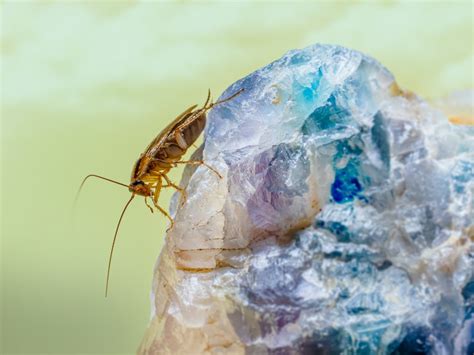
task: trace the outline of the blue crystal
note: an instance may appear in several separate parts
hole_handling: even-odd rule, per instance
[[[255,314],[275,314],[260,321],[263,330],[250,343],[275,333],[286,323],[307,324],[308,337],[301,334],[293,344],[298,349],[316,349],[322,346],[327,353],[380,354],[417,354],[458,351],[452,339],[463,329],[458,314],[466,314],[465,326],[472,332],[472,306],[464,306],[451,278],[435,268],[442,260],[434,261],[429,272],[422,277],[413,265],[422,262],[423,252],[433,251],[449,239],[455,220],[461,236],[473,221],[473,180],[472,142],[467,140],[466,131],[455,131],[441,114],[436,121],[414,119],[415,109],[421,103],[415,98],[393,95],[389,88],[395,80],[379,63],[361,54],[340,47],[316,45],[300,51],[294,51],[231,86],[221,97],[225,97],[244,87],[245,95],[211,113],[206,144],[209,158],[219,154],[236,157],[230,171],[235,182],[250,181],[242,173],[253,160],[268,174],[263,191],[251,197],[247,209],[254,222],[268,229],[271,223],[262,216],[278,211],[279,215],[291,215],[291,201],[307,196],[310,177],[316,173],[316,184],[329,176],[310,169],[316,156],[332,168],[332,181],[328,181],[328,193],[321,212],[315,215],[313,224],[284,248],[271,248],[272,258],[264,248],[252,257],[244,281],[239,284],[240,296],[236,298],[237,309],[251,308]],[[460,151],[447,159],[438,153],[443,147],[436,148],[437,135],[452,134],[450,151]],[[230,127],[221,121],[229,108],[236,120],[236,127]],[[279,101],[271,103],[266,92],[271,87],[278,88]],[[268,195],[278,192],[278,201],[273,210],[267,209]],[[466,266],[458,273],[472,275],[472,257],[466,256]],[[305,161],[294,175],[287,173],[296,163],[304,155]],[[292,149],[281,154],[282,142]],[[428,107],[425,116],[437,116]],[[438,281],[426,282],[421,279],[431,277]],[[291,105],[280,104],[280,100],[290,100]],[[263,269],[258,260],[268,260]],[[214,137],[214,130],[225,132]]]
[[[330,129],[334,130],[341,129],[344,125],[350,118],[350,113],[346,110],[340,107],[336,104],[334,96],[330,96],[326,103],[321,107],[319,107],[312,112],[308,117],[305,122],[302,128],[302,132],[306,135],[310,135],[315,132],[318,132],[322,130]],[[305,88],[310,92],[313,91],[307,88]],[[305,97],[307,96],[303,94]]]
[[[352,201],[362,190],[361,184],[358,179],[358,170],[356,164],[352,160],[342,169],[337,169],[334,181],[331,188],[331,193],[334,201],[340,203]]]
[[[170,277],[197,280],[194,285],[171,297],[173,324],[187,317],[180,309],[197,298],[197,310],[212,304],[213,319],[205,327],[214,333],[199,336],[206,339],[220,332],[209,324],[228,324],[235,336],[242,352],[273,354],[474,354],[474,129],[450,124],[446,116],[415,95],[400,91],[391,73],[375,60],[358,52],[337,46],[316,45],[291,52],[231,85],[222,95],[221,100],[244,88],[243,94],[209,111],[203,158],[222,173],[223,179],[217,180],[201,166],[190,176],[188,186],[189,202],[177,212],[171,247],[178,246],[187,252],[183,269],[195,269],[199,272]],[[168,329],[164,334],[187,334]],[[211,274],[201,273],[205,268],[214,268]],[[193,333],[199,327],[189,320]]]

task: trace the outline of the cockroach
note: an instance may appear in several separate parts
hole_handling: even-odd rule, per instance
[[[205,127],[207,112],[217,105],[224,103],[234,98],[245,89],[241,89],[228,98],[212,103],[210,89],[204,105],[196,110],[197,105],[191,106],[178,116],[165,128],[161,131],[140,156],[133,168],[129,185],[95,174],[89,174],[83,180],[76,195],[76,199],[85,183],[89,178],[94,177],[123,186],[128,188],[132,195],[125,205],[122,211],[116,226],[108,261],[105,292],[107,297],[112,257],[119,228],[126,210],[136,195],[143,196],[147,207],[153,212],[153,208],[148,202],[149,197],[154,207],[170,220],[170,230],[173,226],[174,222],[170,215],[158,204],[161,188],[172,187],[181,193],[184,201],[186,197],[185,190],[172,182],[167,175],[171,169],[180,164],[192,164],[205,166],[221,178],[220,174],[214,169],[201,160],[182,160],[183,156],[189,148],[197,139]]]

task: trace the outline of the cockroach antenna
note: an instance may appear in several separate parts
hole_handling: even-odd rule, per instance
[[[128,200],[123,209],[117,224],[114,235],[110,251],[108,262],[106,281],[105,293],[105,297],[107,297],[108,293],[109,282],[111,265],[113,253],[120,225],[124,215],[128,207],[134,198],[136,194],[132,194],[130,199]]]

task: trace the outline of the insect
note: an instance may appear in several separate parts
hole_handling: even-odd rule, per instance
[[[166,127],[161,131],[140,156],[132,169],[131,180],[129,185],[95,174],[89,174],[83,180],[76,195],[76,199],[85,183],[89,178],[93,177],[108,181],[128,188],[132,195],[125,205],[117,223],[108,260],[105,294],[107,296],[112,257],[119,228],[126,210],[136,195],[143,196],[147,207],[153,212],[153,208],[148,202],[149,198],[152,202],[154,207],[170,220],[170,230],[173,226],[174,222],[170,215],[158,203],[161,189],[169,187],[174,188],[182,194],[182,199],[186,200],[185,190],[172,182],[167,175],[171,169],[180,164],[204,165],[220,178],[220,174],[214,169],[201,160],[193,161],[181,159],[188,149],[197,139],[205,126],[208,111],[214,107],[230,100],[242,93],[244,89],[241,89],[228,98],[212,103],[210,90],[203,106],[199,108],[195,105],[191,106],[178,116]]]

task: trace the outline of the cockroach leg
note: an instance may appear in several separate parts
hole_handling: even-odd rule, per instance
[[[154,188],[156,188],[155,189],[152,200],[155,207],[164,215],[170,220],[170,227],[168,230],[172,228],[174,226],[174,222],[170,215],[161,207],[159,206],[158,201],[160,194],[160,193],[162,186],[163,188],[161,179],[159,179],[157,183]]]
[[[221,179],[223,179],[222,178],[221,174],[209,165],[204,162],[205,161],[199,160],[195,160],[197,161],[176,161],[175,164],[180,164],[199,165],[203,165],[207,168],[213,172]]]
[[[173,183],[167,176],[168,175],[164,174],[162,176],[166,181],[168,185],[166,185],[174,188],[181,193],[182,201],[181,200],[181,205],[183,205],[187,200],[187,194],[185,190],[185,189],[182,188]]]
[[[154,213],[153,209],[148,203],[148,197],[146,197],[144,198],[146,206],[150,209],[151,213]]]
[[[211,99],[211,103],[207,105],[207,101],[206,104],[203,109],[209,110],[213,108],[214,106],[219,105],[223,103],[231,100],[242,93],[244,90],[244,88],[241,88],[241,89],[232,95],[226,98],[221,100],[214,103],[213,103]]]
[[[158,205],[157,200],[156,202],[154,198],[153,200],[154,206],[164,215],[168,218],[170,222],[170,227],[166,230],[169,230],[173,228],[174,226],[174,222],[170,215],[164,209]]]
[[[174,226],[174,222],[170,215],[161,207],[153,200],[154,202],[155,207],[164,215],[168,218],[170,222],[170,226],[167,230],[167,231],[173,228]]]
[[[162,186],[162,181],[160,176],[160,179],[157,181],[155,186],[154,187],[154,191],[152,200],[155,206],[157,205],[161,190]]]

